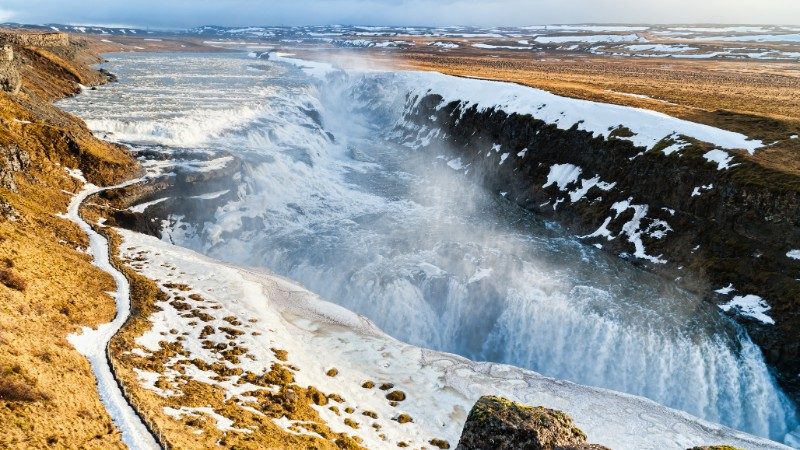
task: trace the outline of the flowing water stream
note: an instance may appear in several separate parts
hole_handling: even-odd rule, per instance
[[[175,216],[164,238],[234,264],[264,267],[300,282],[323,297],[368,317],[389,334],[408,343],[460,354],[472,359],[505,362],[555,377],[645,396],[658,402],[725,425],[781,441],[798,425],[794,407],[776,385],[758,350],[741,329],[698,298],[657,277],[634,268],[627,262],[580,243],[557,225],[542,220],[485,190],[432,155],[400,147],[386,139],[404,103],[404,90],[387,76],[370,72],[320,84],[296,68],[237,55],[138,54],[113,56],[107,66],[122,81],[61,103],[64,108],[83,117],[100,136],[138,146],[155,146],[170,152],[184,149],[234,153],[246,162],[237,199],[216,210],[213,221],[195,225]]]

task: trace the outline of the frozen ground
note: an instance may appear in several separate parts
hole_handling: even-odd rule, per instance
[[[119,188],[140,181],[136,179],[108,188],[103,188],[87,183],[81,191],[72,198],[68,210],[68,218],[79,226],[89,237],[90,242],[89,251],[97,267],[112,276],[118,288],[112,293],[116,306],[116,316],[112,322],[101,325],[96,329],[85,327],[81,333],[68,336],[69,342],[88,359],[97,380],[97,387],[102,401],[122,435],[123,442],[130,448],[136,450],[159,449],[160,447],[124,397],[111,371],[106,350],[109,341],[125,322],[130,314],[130,285],[124,276],[109,263],[109,249],[107,240],[95,231],[80,217],[79,210],[83,201],[92,195],[107,189]],[[86,183],[79,171],[71,171],[70,175]]]
[[[641,398],[552,379],[533,372],[499,364],[473,362],[454,355],[432,351],[404,344],[385,335],[365,318],[325,301],[291,282],[270,274],[233,267],[151,237],[120,230],[124,238],[122,257],[138,257],[138,271],[151,278],[161,280],[162,288],[168,283],[190,285],[190,291],[220,305],[221,309],[207,310],[215,316],[212,324],[231,314],[255,333],[246,333],[238,338],[248,345],[255,357],[239,364],[247,371],[267,370],[277,357],[266,349],[278,347],[288,351],[288,362],[298,368],[295,374],[298,385],[314,386],[324,392],[337,392],[344,398],[342,407],[351,406],[355,411],[351,414],[337,415],[322,407],[315,407],[331,429],[359,436],[368,448],[385,448],[402,439],[414,447],[425,445],[433,437],[444,438],[454,445],[457,441],[468,411],[479,396],[486,394],[502,395],[531,405],[542,405],[568,412],[588,435],[590,440],[618,449],[683,449],[691,446],[723,442],[747,449],[779,449],[785,446],[700,420]],[[214,356],[203,350],[198,337],[203,323],[194,326],[165,303],[164,309],[151,317],[153,328],[138,339],[135,353],[146,354],[184,335],[183,346],[191,351],[191,358],[213,360]],[[253,432],[214,411],[198,407],[188,411],[170,409],[164,412],[171,416],[198,413],[211,415],[222,431],[244,433]],[[386,402],[383,391],[361,387],[365,380],[394,383],[394,389],[406,392],[407,398],[395,407]],[[236,400],[241,408],[247,408],[247,396],[233,383],[225,383],[228,396]],[[382,440],[377,430],[367,425],[354,430],[343,423],[347,418],[363,425],[378,423],[387,440]],[[142,386],[166,396],[170,394],[154,387],[152,377],[142,376]],[[190,374],[200,382],[217,383],[200,370]],[[297,425],[284,417],[273,419],[276,424],[297,430]],[[402,424],[394,420],[401,413],[409,414],[414,422]],[[324,375],[332,367],[339,371],[336,377]],[[367,410],[377,413],[374,419],[360,414]]]

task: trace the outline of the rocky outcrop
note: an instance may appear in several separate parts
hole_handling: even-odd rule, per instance
[[[575,425],[570,417],[562,412],[540,407],[525,406],[500,397],[484,396],[479,399],[470,411],[456,450],[609,450],[605,447],[587,443],[586,435]]]
[[[28,31],[24,32],[4,31],[0,31],[0,42],[6,42],[18,46],[26,46],[50,48],[55,47],[65,47],[70,44],[69,35],[65,33],[55,32],[32,32]]]
[[[13,94],[17,94],[21,88],[22,80],[18,70],[14,61],[14,55],[13,48],[9,45],[4,45],[0,53],[0,90]]]
[[[686,450],[741,450],[739,448],[727,445],[712,445],[710,446],[699,446],[688,449]]]
[[[410,100],[401,134],[405,142],[431,151],[433,157],[450,152],[442,163],[462,172],[507,199],[546,218],[556,220],[585,241],[668,278],[720,306],[744,325],[755,342],[762,348],[767,362],[777,369],[779,381],[795,399],[800,398],[800,303],[800,259],[789,258],[787,253],[800,247],[800,177],[767,168],[745,154],[730,153],[727,169],[705,156],[714,149],[711,145],[678,136],[667,138],[648,151],[624,138],[632,132],[621,125],[606,138],[578,128],[563,129],[529,115],[511,114],[501,110],[467,107],[461,102],[446,103],[439,95],[429,94]]]
[[[30,165],[30,158],[28,154],[15,145],[11,145],[6,147],[0,147],[0,187],[7,189],[13,192],[17,192],[17,185],[14,178],[14,173],[24,171]]]
[[[109,224],[161,238],[163,222],[173,216],[181,216],[183,221],[201,226],[207,221],[212,220],[217,208],[236,198],[241,178],[242,162],[239,158],[229,155],[217,158],[218,166],[211,169],[204,169],[202,164],[209,164],[209,155],[204,154],[172,152],[169,157],[174,159],[178,167],[171,173],[156,177],[119,189],[104,191],[101,195],[114,209],[108,212]],[[138,157],[152,159],[164,159],[166,155],[156,152],[138,152]],[[138,211],[130,206],[146,204]]]

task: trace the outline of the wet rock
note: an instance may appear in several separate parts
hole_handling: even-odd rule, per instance
[[[555,220],[576,236],[586,236],[584,243],[601,245],[604,251],[625,257],[632,264],[654,272],[717,305],[731,301],[731,297],[713,291],[734,281],[737,291],[734,295],[754,294],[764,299],[774,324],[760,321],[731,309],[730,314],[743,325],[762,350],[768,363],[776,369],[778,380],[795,401],[800,401],[800,343],[796,338],[800,329],[800,315],[796,314],[800,289],[794,275],[800,268],[800,260],[786,258],[787,251],[796,248],[800,238],[800,177],[730,152],[736,159],[736,169],[722,170],[703,156],[714,147],[694,140],[681,150],[679,156],[662,151],[675,142],[665,138],[649,151],[621,138],[631,132],[619,126],[607,140],[577,126],[565,130],[529,115],[512,114],[493,108],[484,110],[457,102],[445,103],[442,97],[431,93],[418,100],[404,117],[415,126],[406,129],[405,143],[422,138],[423,130],[440,129],[439,135],[426,144],[432,155],[440,155],[443,147],[471,168],[466,176],[493,192],[505,192],[504,198],[549,220]],[[594,176],[615,186],[607,191],[595,185],[576,201],[556,184],[546,183],[554,166],[568,164],[582,169],[584,179]],[[631,239],[619,238],[634,215],[630,208],[619,214],[613,206],[629,201],[648,210],[639,224],[641,243],[647,255],[658,255],[659,262],[635,256],[637,250]],[[714,186],[696,196],[696,187]],[[613,239],[597,233],[602,227]],[[770,122],[764,126],[783,127],[779,124]]]
[[[456,450],[514,450],[605,449],[601,446],[592,446],[586,442],[586,435],[575,425],[570,417],[562,412],[541,407],[525,406],[497,396],[484,396],[479,399],[469,414]]]
[[[105,76],[108,82],[118,82],[118,77],[114,74],[103,68],[101,68],[97,71],[99,72],[104,76]]]

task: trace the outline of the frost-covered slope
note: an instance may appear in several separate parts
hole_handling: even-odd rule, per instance
[[[634,134],[630,136],[615,134],[620,138],[629,140],[637,146],[651,148],[664,139],[682,135],[713,144],[724,149],[743,149],[751,153],[764,145],[761,141],[753,140],[742,134],[676,118],[650,110],[563,97],[546,91],[511,83],[455,77],[431,72],[413,72],[403,74],[413,95],[420,99],[429,94],[440,95],[443,99],[442,105],[452,102],[462,102],[462,111],[474,106],[480,111],[491,109],[503,110],[507,113],[528,114],[547,123],[552,123],[565,130],[577,125],[577,129],[589,131],[598,136],[608,137],[619,127],[626,127]]]
[[[697,445],[722,442],[750,449],[778,449],[787,447],[696,419],[640,398],[551,379],[529,371],[498,364],[472,362],[462,358],[406,345],[385,335],[366,319],[324,301],[300,287],[275,276],[232,267],[150,237],[120,230],[124,237],[123,256],[136,259],[137,271],[160,282],[163,288],[181,286],[184,302],[194,308],[203,306],[191,298],[203,298],[206,305],[219,305],[203,310],[208,316],[200,323],[190,314],[182,314],[169,303],[161,303],[162,310],[151,317],[154,327],[137,340],[139,346],[131,351],[142,356],[180,342],[190,352],[186,359],[202,360],[254,372],[267,371],[272,364],[283,360],[269,348],[286,349],[298,385],[313,386],[323,392],[335,392],[342,397],[335,414],[329,406],[313,406],[331,430],[360,437],[368,448],[387,448],[402,440],[413,447],[425,446],[431,438],[443,438],[455,445],[471,405],[483,394],[501,395],[527,404],[542,405],[568,412],[593,441],[618,449],[681,449]],[[222,381],[209,378],[209,373],[201,370],[184,370],[182,375],[171,370],[161,374],[140,371],[141,386],[167,398],[172,394],[165,389],[171,376],[224,386],[228,405],[252,410],[252,390],[260,388],[231,379]],[[248,332],[229,339],[235,345],[246,344],[252,356],[235,363],[224,361],[200,343],[203,326],[225,325],[223,315],[226,322],[239,321]],[[226,433],[254,433],[257,425],[237,422],[218,411],[204,409],[202,404],[183,410],[165,408],[164,413],[178,421],[187,415],[204,415],[214,419],[218,428]],[[402,391],[406,398],[393,407],[377,387],[362,388],[366,380],[394,385],[392,389]],[[302,423],[280,417],[262,417],[291,432],[314,435]],[[406,414],[413,422],[398,421],[400,414]]]

